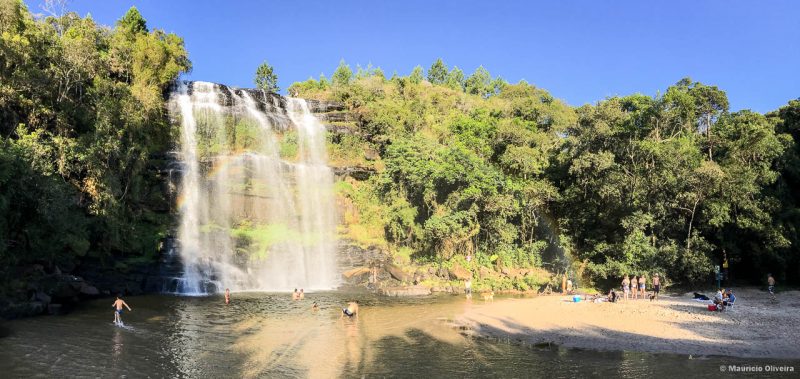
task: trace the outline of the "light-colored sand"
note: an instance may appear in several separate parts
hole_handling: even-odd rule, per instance
[[[664,296],[657,302],[642,300],[613,303],[570,302],[566,296],[542,296],[534,298],[497,300],[493,303],[485,303],[480,299],[456,321],[481,335],[534,344],[550,342],[567,347],[604,350],[616,350],[699,355],[714,355],[800,359],[800,291],[778,293],[778,303],[770,303],[765,292],[748,289],[737,291],[737,305],[724,312],[709,312],[705,304],[692,300],[690,294],[679,296]]]

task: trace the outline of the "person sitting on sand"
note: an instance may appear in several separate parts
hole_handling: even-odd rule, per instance
[[[225,293],[225,297],[224,295],[225,301],[225,303],[228,304],[230,303],[230,292],[229,288],[226,288]]]
[[[571,294],[574,292],[573,287],[573,283],[571,279],[568,279],[566,288],[567,294]]]
[[[612,288],[609,292],[608,297],[608,301],[613,303],[617,301],[618,297],[616,293]]]
[[[735,296],[732,291],[731,289],[727,289],[723,296],[723,305],[727,307],[733,305],[735,301]]]
[[[636,276],[633,276],[630,282],[630,284],[632,292],[632,298],[634,299],[638,299],[638,280]]]
[[[721,310],[720,311],[724,310],[723,297],[723,293],[724,289],[718,289],[712,301],[717,306],[717,310]]]
[[[305,295],[304,294],[304,290],[301,288],[299,292],[298,299],[300,300],[304,300]]]
[[[654,290],[653,296],[654,300],[658,300],[658,296],[660,291],[660,280],[659,275],[660,274],[656,273],[653,278],[653,292]]]
[[[292,300],[299,300],[299,294],[298,289],[295,288],[292,295]]]
[[[122,300],[121,296],[117,296],[116,299],[112,305],[115,309],[114,316],[114,323],[118,325],[122,325],[121,315],[123,311],[123,306],[129,310],[127,311],[133,311],[127,304],[124,300]]]
[[[624,280],[623,278],[622,284],[624,295],[624,300],[628,301],[630,294],[630,284],[631,282],[628,275],[625,275]]]
[[[359,307],[357,302],[355,301],[350,301],[347,307],[342,309],[342,315],[340,315],[340,318],[343,318],[345,316],[351,318],[355,316],[356,318],[358,317]]]

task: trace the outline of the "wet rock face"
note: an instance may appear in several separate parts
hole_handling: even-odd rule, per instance
[[[344,103],[333,101],[316,100],[312,99],[306,99],[309,110],[313,113],[339,112],[347,110]]]
[[[372,168],[355,166],[349,167],[333,167],[334,174],[337,178],[341,179],[342,177],[349,176],[356,180],[363,181],[369,179],[369,177],[375,174],[376,170]]]
[[[375,288],[380,282],[391,280],[390,275],[384,270],[384,266],[389,263],[390,258],[387,252],[377,247],[363,248],[352,242],[343,240],[337,250],[338,254],[337,261],[338,271],[342,273],[342,278],[345,286]]]

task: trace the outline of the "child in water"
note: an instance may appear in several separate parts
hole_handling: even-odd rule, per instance
[[[120,296],[117,296],[116,299],[112,305],[113,308],[115,308],[114,317],[114,323],[117,325],[122,325],[121,315],[123,311],[123,306],[127,308],[129,312],[133,310],[127,305],[127,303],[123,300],[122,300]]]

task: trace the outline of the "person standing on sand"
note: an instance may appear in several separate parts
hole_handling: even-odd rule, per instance
[[[230,304],[230,292],[229,288],[226,288],[225,293],[225,302],[226,304]]]
[[[567,277],[565,272],[562,277],[561,291],[563,295],[566,291],[566,287]]]
[[[658,296],[660,291],[660,280],[659,275],[660,274],[656,273],[653,278],[653,282],[654,300],[658,300]]]
[[[643,299],[646,299],[647,295],[646,290],[646,277],[644,274],[640,276],[638,281],[639,285],[639,290]]]
[[[112,305],[115,309],[114,316],[114,323],[118,325],[122,325],[121,315],[123,311],[123,306],[129,310],[127,311],[133,311],[127,304],[124,300],[122,300],[120,296],[117,296],[116,299]]]
[[[772,301],[776,300],[775,291],[774,289],[776,281],[775,280],[771,273],[769,273],[768,276],[767,280],[768,284],[768,291]]]
[[[622,284],[624,295],[624,299],[627,301],[629,299],[630,293],[630,283],[631,283],[628,275],[626,274],[622,282]]]
[[[633,276],[630,283],[632,291],[632,298],[634,299],[638,299],[638,281],[636,276]]]

